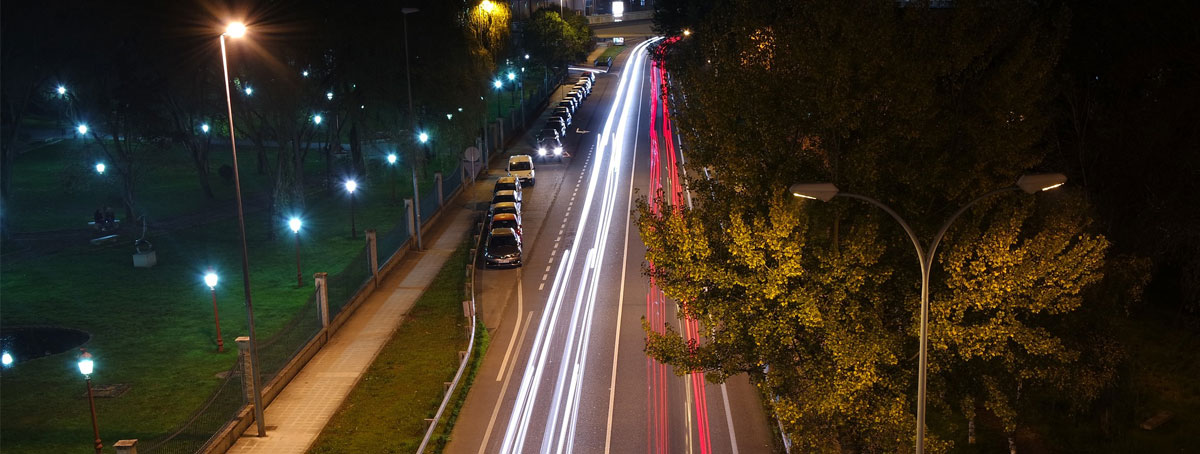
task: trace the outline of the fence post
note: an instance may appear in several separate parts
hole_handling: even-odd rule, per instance
[[[409,198],[405,198],[404,201],[407,220],[407,229],[410,239],[414,237],[415,233],[414,226],[413,199]]]
[[[378,285],[378,256],[377,254],[376,229],[369,229],[365,231],[366,241],[366,246],[368,250],[368,264],[375,284]]]
[[[239,350],[239,358],[242,364],[242,369],[241,379],[244,397],[246,402],[254,402],[254,387],[252,382],[256,372],[254,370],[249,351],[250,345],[248,336],[240,336],[235,339]]]
[[[439,207],[443,205],[444,201],[443,181],[442,172],[436,172],[434,176],[436,192]]]
[[[113,446],[116,450],[118,454],[137,454],[137,450],[136,446],[138,441],[137,439],[131,439],[129,440],[120,440],[116,442]]]
[[[314,273],[316,296],[318,303],[320,320],[322,324],[322,328],[327,328],[329,323],[329,319],[327,283],[327,273],[323,272]]]

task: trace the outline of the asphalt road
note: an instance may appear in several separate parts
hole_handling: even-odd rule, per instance
[[[722,385],[707,384],[699,375],[675,376],[674,371],[645,357],[642,319],[673,324],[679,332],[694,333],[694,325],[675,317],[675,303],[665,299],[642,273],[646,256],[630,211],[634,199],[662,186],[669,194],[682,194],[682,150],[674,139],[657,94],[659,75],[646,55],[646,46],[631,46],[608,74],[598,74],[593,92],[579,110],[564,145],[570,156],[562,162],[537,163],[536,186],[527,188],[524,195],[524,267],[510,270],[487,270],[480,273],[480,309],[491,336],[489,349],[456,425],[447,453],[537,452],[767,453],[773,449],[771,434],[755,391],[742,376]],[[651,202],[661,207],[687,200],[679,195]],[[532,140],[526,136],[514,150],[532,154]]]

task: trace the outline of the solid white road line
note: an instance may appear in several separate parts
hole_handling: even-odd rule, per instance
[[[523,271],[518,271],[517,300],[518,304],[517,313],[518,316],[517,321],[518,324],[513,331],[514,335],[511,339],[506,349],[496,381],[501,381],[509,360],[512,350],[517,339],[516,334],[520,327],[520,314],[524,312],[523,305],[523,290],[522,286],[523,276]]]
[[[722,383],[720,387],[724,405],[725,412],[732,450],[731,451],[732,454],[739,454],[736,436],[732,419],[726,384]]]
[[[478,451],[477,454],[484,454],[500,408],[504,398],[504,392],[507,388],[513,372],[515,369],[515,361],[513,367],[509,368],[508,373],[502,385],[501,392],[495,404]],[[521,340],[518,345],[523,345],[523,341],[528,328],[531,322],[533,311],[529,311],[527,316],[518,336]],[[504,372],[503,366],[500,373]]]

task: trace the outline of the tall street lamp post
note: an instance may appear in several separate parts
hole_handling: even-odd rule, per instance
[[[223,341],[220,328],[218,307],[215,292],[215,286],[218,282],[218,275],[210,268],[204,277],[204,282],[210,289],[214,314],[215,327],[217,340],[218,352],[223,352]]]
[[[288,225],[295,235],[296,255],[297,281],[298,288],[304,286],[302,277],[300,255],[300,241],[299,232],[302,226],[302,221],[298,218],[294,217],[289,220]]]
[[[246,26],[238,21],[228,25],[225,32],[219,36],[228,114],[230,126],[229,130],[232,152],[232,166],[235,185],[235,195],[241,244],[241,252],[244,295],[247,314],[248,332],[249,343],[248,348],[252,372],[252,397],[256,423],[259,437],[265,436],[266,432],[258,361],[249,269],[243,206],[237,160],[234,120],[232,108],[226,46],[226,36],[233,38],[239,38],[244,36],[246,32]]]
[[[400,11],[404,14],[405,56],[407,84],[407,90],[409,109],[409,120],[412,122],[413,130],[416,130],[416,121],[411,88],[411,68],[409,62],[408,51],[407,28],[407,15],[420,11],[416,8],[404,8]],[[417,172],[417,153],[413,152],[410,162],[414,191],[413,196],[414,203],[413,210],[415,214],[416,250],[422,250],[420,218],[419,207],[420,208]]]
[[[495,91],[496,95],[497,113],[497,119],[501,118],[501,108],[499,98],[500,94],[499,94],[503,84],[499,79],[493,80],[493,87],[497,90]]]
[[[356,238],[355,213],[355,200],[354,195],[358,185],[355,180],[347,180],[344,184],[344,186],[349,195],[350,201],[351,228],[352,238]]]
[[[929,277],[937,247],[947,230],[956,219],[970,207],[982,200],[998,194],[1017,191],[1023,191],[1030,194],[1057,188],[1065,184],[1067,177],[1062,174],[1034,174],[1020,177],[1015,185],[995,190],[982,195],[965,204],[949,217],[942,225],[927,247],[923,246],[921,241],[908,223],[895,211],[878,200],[865,196],[851,193],[841,192],[831,183],[793,184],[788,190],[796,197],[819,200],[827,202],[836,196],[850,197],[868,202],[882,209],[897,221],[908,235],[917,251],[921,273],[920,333],[918,383],[918,393],[916,454],[923,454],[924,446],[926,398],[927,340]]]
[[[93,392],[90,377],[94,368],[94,364],[91,354],[87,352],[85,348],[81,348],[81,354],[79,355],[78,368],[85,378],[90,409],[94,436],[94,446],[96,454],[101,454],[103,445],[99,435],[97,417]]]
[[[396,200],[396,185],[395,164],[397,161],[397,155],[394,153],[389,153],[387,156],[387,160],[390,171],[391,177],[391,198],[393,202]]]

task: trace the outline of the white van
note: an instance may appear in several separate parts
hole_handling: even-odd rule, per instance
[[[534,186],[535,182],[535,173],[533,160],[530,155],[514,155],[509,158],[508,164],[506,169],[509,176],[517,178],[523,185]]]

